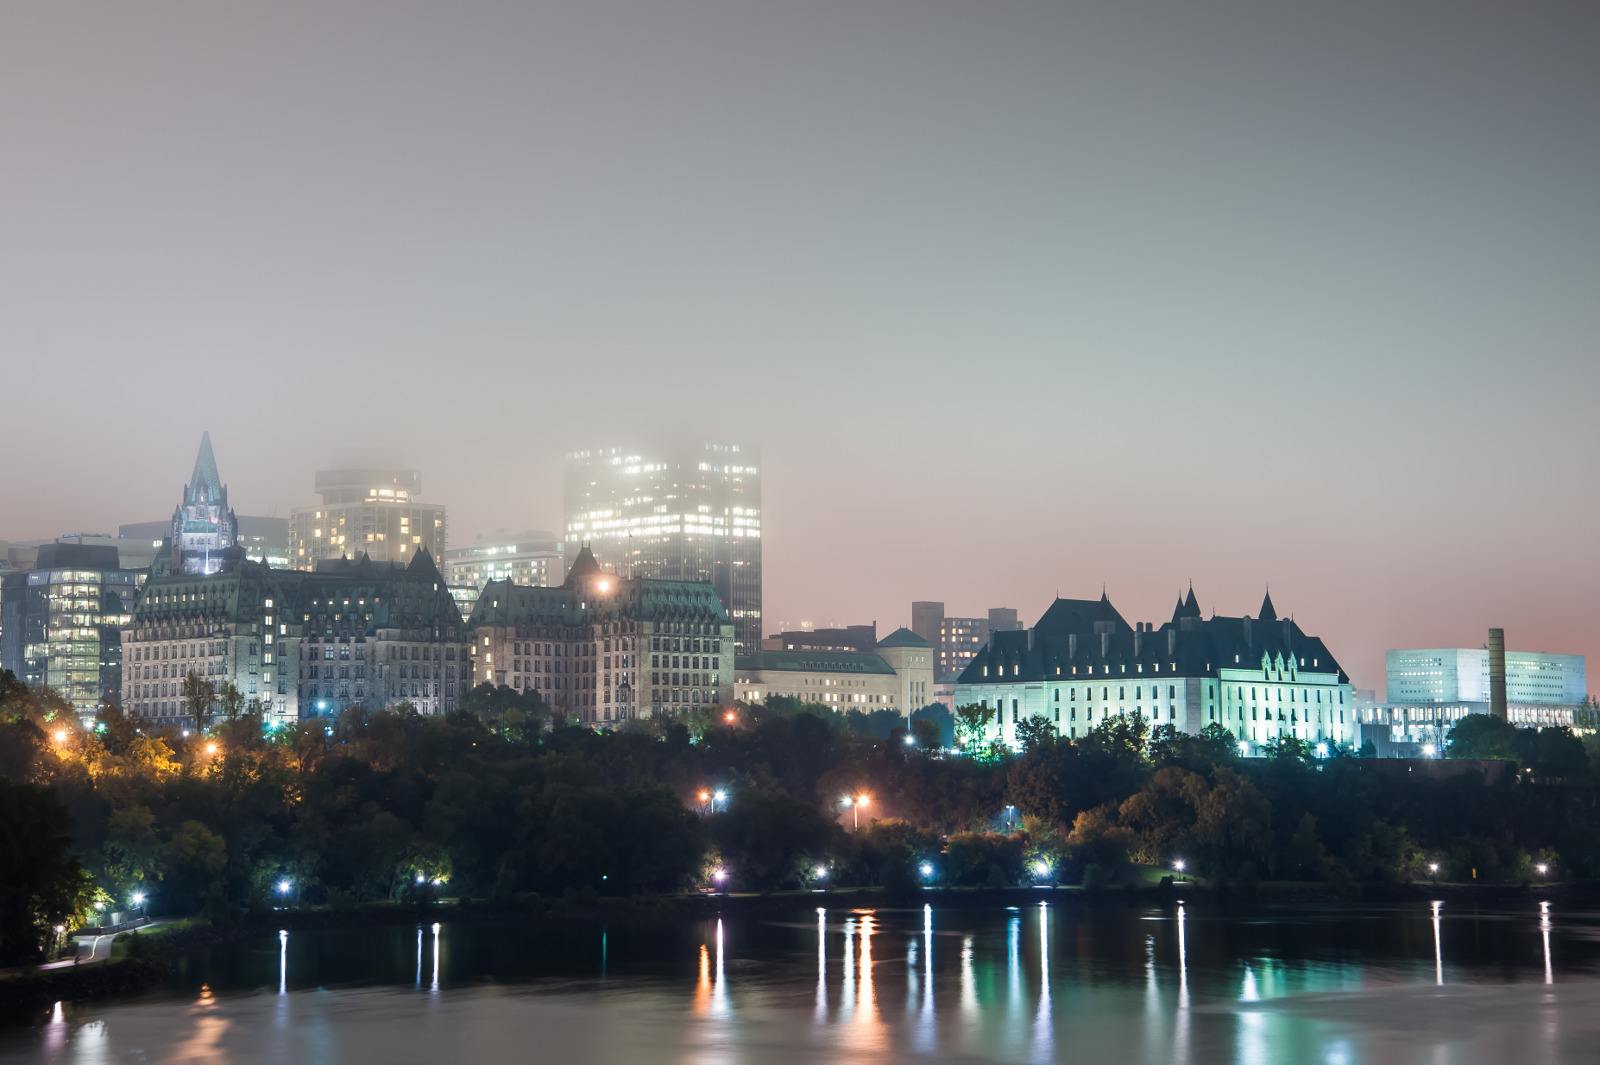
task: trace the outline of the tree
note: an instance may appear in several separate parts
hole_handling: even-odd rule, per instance
[[[957,746],[970,753],[977,753],[982,747],[989,723],[995,718],[996,710],[984,704],[974,703],[958,707],[955,713],[955,738]]]
[[[246,703],[245,696],[231,680],[224,680],[217,690],[216,696],[224,720],[231,723],[239,717],[243,711]]]
[[[1042,715],[1030,715],[1016,724],[1015,728],[1016,738],[1021,749],[1024,754],[1042,746],[1053,743],[1057,740],[1059,733],[1055,725]]]
[[[1446,737],[1446,756],[1450,758],[1519,761],[1517,729],[1507,721],[1490,714],[1468,714],[1453,726]]]
[[[36,959],[53,938],[52,929],[57,924],[75,925],[88,906],[93,894],[93,881],[72,853],[69,812],[56,795],[42,786],[0,781],[0,964]]]
[[[216,698],[216,691],[214,685],[191,670],[185,677],[181,687],[183,699],[188,712],[194,721],[197,729],[203,730],[209,725],[212,715],[212,708]]]

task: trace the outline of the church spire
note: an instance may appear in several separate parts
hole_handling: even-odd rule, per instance
[[[1277,615],[1270,596],[1270,587],[1268,587],[1262,604],[1260,609],[1259,616],[1262,621],[1277,621]]]
[[[186,494],[190,502],[216,503],[220,501],[223,489],[208,431],[204,430]]]

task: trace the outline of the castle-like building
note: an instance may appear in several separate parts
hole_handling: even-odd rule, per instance
[[[1314,743],[1349,743],[1355,735],[1353,692],[1349,679],[1320,638],[1306,634],[1291,618],[1280,618],[1268,593],[1256,617],[1204,617],[1192,589],[1178,601],[1171,619],[1158,627],[1150,623],[1128,624],[1103,592],[1099,600],[1057,598],[1032,628],[996,633],[957,678],[956,705],[981,704],[997,712],[990,726],[993,737],[1015,745],[1017,724],[1027,717],[1042,717],[1067,738],[1081,737],[1113,715],[1142,715],[1155,726],[1168,725],[1195,734],[1211,723],[1221,726],[1245,748],[1288,735]]]
[[[181,501],[173,515],[166,559],[167,567],[171,573],[212,574],[233,567],[244,557],[238,542],[238,519],[229,504],[227,487],[221,482],[208,431],[202,437],[191,478],[183,490]]]
[[[603,569],[585,544],[560,587],[536,587],[491,580],[483,589],[469,619],[473,644],[473,682],[507,686],[522,692],[537,692],[554,711],[602,728],[632,718],[730,705],[733,700],[735,625],[711,582],[619,577]]]

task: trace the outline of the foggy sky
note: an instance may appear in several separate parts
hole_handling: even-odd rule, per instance
[[[1110,595],[1128,618],[1162,620],[1191,577],[1206,611],[1254,612],[1268,581],[1279,609],[1325,637],[1359,684],[1380,684],[1386,646],[1480,645],[1488,625],[1505,626],[1511,648],[1587,652],[1600,672],[1596,400],[1600,382],[1600,17],[1591,3],[1110,3],[902,0],[177,4],[11,2],[0,15],[0,355],[0,538],[41,537],[169,516],[206,428],[239,513],[278,513],[310,501],[317,467],[379,454],[421,468],[425,499],[449,505],[455,544],[496,528],[560,527],[560,453],[657,428],[758,441],[765,457],[767,628],[786,621],[906,623],[912,598],[944,599],[956,614],[1009,604],[1034,619],[1053,595]]]

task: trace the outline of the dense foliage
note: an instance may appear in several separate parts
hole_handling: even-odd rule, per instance
[[[185,735],[129,722],[111,705],[86,729],[53,694],[32,692],[0,674],[0,805],[5,825],[0,949],[11,959],[47,949],[53,924],[85,922],[95,889],[117,909],[137,890],[157,912],[233,914],[282,902],[336,905],[454,895],[506,900],[520,894],[632,895],[709,887],[762,891],[827,883],[911,887],[919,881],[997,887],[1042,879],[1097,884],[1159,874],[1182,857],[1189,871],[1241,887],[1260,879],[1390,881],[1427,877],[1513,881],[1532,877],[1536,862],[1568,876],[1600,876],[1594,781],[1584,745],[1560,729],[1514,737],[1511,750],[1488,749],[1536,771],[1488,778],[1474,765],[1437,760],[1420,767],[1358,758],[1342,749],[1321,760],[1293,740],[1268,748],[1268,757],[1243,760],[1220,729],[1193,737],[1117,718],[1072,742],[1045,728],[1023,729],[1020,754],[985,748],[969,758],[942,746],[970,731],[975,712],[935,709],[914,715],[909,743],[903,719],[783,703],[599,733],[552,720],[537,698],[482,686],[449,718],[421,717],[404,706],[270,731],[245,708],[229,704],[204,734]],[[1506,739],[1462,733],[1462,747]],[[840,797],[866,795],[869,804],[846,810]]]

